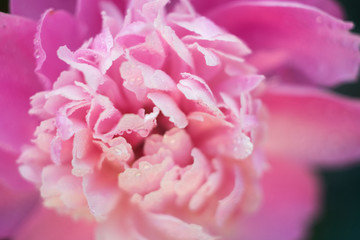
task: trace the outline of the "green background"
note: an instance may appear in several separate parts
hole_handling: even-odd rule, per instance
[[[330,170],[318,170],[318,174],[323,182],[324,188],[324,200],[322,214],[315,223],[311,231],[309,240],[360,240],[360,165],[358,166],[352,166],[344,169]],[[355,27],[354,31],[360,33],[360,0],[339,0],[346,11],[347,19],[355,23]],[[339,93],[357,98],[360,98],[360,84],[359,81],[357,83],[344,85],[333,90]],[[0,11],[7,12],[8,6],[7,0],[0,0]]]

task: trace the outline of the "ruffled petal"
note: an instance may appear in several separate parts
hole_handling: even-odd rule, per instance
[[[354,100],[348,99],[312,89],[274,86],[275,87],[268,87],[262,98],[265,105],[269,109],[268,129],[267,138],[265,142],[266,149],[269,153],[288,157],[308,163],[330,165],[340,165],[353,162],[360,157],[360,129],[359,125],[360,113],[360,103]]]
[[[318,9],[303,4],[287,2],[280,3],[275,1],[255,2],[234,2],[212,11],[208,16],[216,23],[243,39],[254,52],[249,59],[261,72],[271,76],[276,75],[276,78],[287,82],[308,83],[331,86],[354,79],[357,75],[360,61],[359,46],[360,38],[348,32],[353,26],[353,24],[339,20]]]
[[[27,113],[30,107],[29,99],[35,92],[40,91],[42,87],[33,71],[35,67],[35,59],[33,55],[33,44],[32,40],[35,33],[36,24],[33,22],[17,16],[11,16],[6,14],[0,13],[0,20],[2,28],[1,32],[0,43],[0,109],[3,113],[0,119],[0,148],[9,151],[18,152],[22,144],[29,141],[37,124],[36,120],[29,117]]]
[[[15,236],[14,240],[37,240],[41,239],[64,240],[71,240],[75,239],[80,240],[90,240],[94,239],[94,227],[92,223],[84,221],[78,221],[74,220],[67,216],[61,216],[53,211],[39,206],[39,207],[36,211]]]
[[[255,240],[294,240],[305,239],[306,230],[317,211],[318,205],[318,187],[316,179],[307,170],[288,161],[280,160],[270,162],[270,169],[265,174],[262,181],[264,193],[263,206],[253,215],[246,217],[239,222],[238,234],[230,240],[238,239]]]

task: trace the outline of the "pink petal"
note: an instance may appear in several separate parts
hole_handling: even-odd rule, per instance
[[[7,152],[0,148],[0,184],[1,184],[11,189],[17,189],[25,191],[25,190],[29,189],[33,189],[33,186],[23,179],[20,174],[18,168],[18,166],[16,162],[17,156],[18,155],[10,152]]]
[[[168,26],[162,25],[158,26],[156,26],[160,34],[163,39],[170,47],[188,66],[193,67],[194,65],[193,59],[191,54],[189,50],[186,46],[176,34],[174,30]]]
[[[197,239],[206,240],[214,240],[219,238],[212,236],[205,232],[203,228],[199,225],[194,224],[190,224],[183,221],[170,215],[155,214],[149,213],[145,215],[145,218],[148,222],[147,224],[151,226],[148,229],[148,233],[149,237],[156,239],[165,239],[180,240],[184,239],[191,240],[199,240]]]
[[[67,10],[69,13],[73,13],[75,9],[76,1],[76,0],[51,1],[48,0],[11,0],[10,3],[10,12],[13,14],[19,15],[30,18],[35,20],[39,19],[42,13],[46,10],[50,8]]]
[[[170,150],[172,154],[173,159],[176,164],[182,167],[190,163],[191,159],[190,155],[193,147],[193,144],[191,139],[187,132],[182,129],[174,128],[166,132],[163,136],[156,134],[154,134],[146,138],[143,150],[145,155],[152,155],[157,153],[161,148]]]
[[[35,46],[35,56],[37,60],[37,64],[36,71],[41,74],[41,75],[47,83],[49,88],[51,83],[55,81],[61,72],[67,68],[66,64],[57,57],[57,50],[60,46],[67,45],[70,49],[75,49],[79,47],[82,39],[75,18],[65,11],[55,11],[49,8],[42,16],[39,22],[38,29],[34,42]]]
[[[306,230],[314,216],[317,210],[318,195],[317,188],[317,182],[311,174],[300,166],[286,161],[278,160],[280,161],[271,161],[270,168],[264,175],[262,184],[264,191],[264,198],[263,203],[258,212],[245,218],[239,222],[238,234],[232,240],[240,239],[253,240],[294,240],[305,239]]]
[[[93,66],[85,63],[82,63],[72,51],[66,46],[62,46],[57,50],[57,54],[59,58],[60,59],[75,69],[81,71],[84,75],[85,80],[89,86],[90,87],[95,90],[99,87],[98,86],[104,82],[104,78],[100,71],[100,70]]]
[[[348,32],[353,25],[335,18],[318,9],[301,4],[286,2],[282,3],[274,1],[263,2],[235,2],[214,10],[209,15],[211,19],[245,41],[254,52],[250,59],[254,65],[264,67],[273,63],[271,58],[259,58],[259,54],[266,55],[280,53],[284,56],[279,64],[266,73],[270,75],[275,74],[285,81],[308,82],[328,86],[335,85],[355,78],[358,71],[360,60],[359,48],[360,38]]]
[[[35,60],[33,56],[33,44],[32,40],[35,33],[36,26],[32,21],[24,19],[20,17],[0,13],[0,20],[2,28],[1,32],[0,43],[0,109],[3,113],[0,119],[0,148],[9,151],[17,152],[22,144],[28,142],[32,135],[37,123],[35,119],[29,117],[28,112],[30,105],[29,97],[42,89],[42,87],[33,71],[35,67]]]
[[[77,221],[68,216],[60,215],[53,211],[39,206],[39,207],[36,211],[20,230],[17,234],[14,240],[37,240],[41,239],[64,240],[71,240],[75,239],[80,240],[90,240],[94,239],[94,227],[92,223],[84,221]]]
[[[76,176],[83,176],[89,173],[93,173],[95,167],[100,156],[100,152],[96,145],[93,143],[93,139],[90,131],[86,129],[76,132],[73,141],[73,155],[72,164],[73,168],[71,173]]]
[[[182,92],[187,99],[195,102],[209,112],[217,116],[224,116],[217,106],[215,99],[211,90],[204,80],[196,76],[189,73],[183,73],[182,75],[183,79],[177,84],[178,89]]]
[[[197,148],[193,148],[191,154],[194,160],[194,162],[189,170],[186,171],[182,176],[180,181],[176,183],[175,187],[175,191],[178,197],[177,200],[177,204],[182,205],[188,202],[192,196],[204,183],[210,174],[210,169],[209,162],[205,155]]]
[[[123,172],[119,174],[118,179],[118,184],[120,188],[130,193],[135,193],[144,194],[144,195],[152,191],[159,189],[161,180],[167,171],[173,167],[174,163],[171,157],[166,157],[162,163],[156,164],[152,164],[146,161],[140,161],[138,168],[128,168]]]
[[[153,92],[155,93],[150,93],[147,95],[150,100],[159,108],[166,117],[169,117],[169,121],[174,123],[177,127],[181,128],[185,128],[187,126],[188,122],[186,116],[179,108],[176,102],[168,95],[164,93],[158,92]]]
[[[118,202],[119,196],[119,190],[117,186],[117,175],[103,170],[102,172],[96,171],[95,173],[84,176],[83,183],[83,187],[84,191],[91,213],[100,220],[106,217],[109,212],[113,210],[115,206]]]
[[[330,0],[252,0],[252,2],[258,1],[261,2],[280,2],[278,3],[285,2],[297,2],[316,7],[336,17],[342,18],[343,14],[342,9],[341,9],[336,1]],[[224,4],[224,1],[220,0],[209,0],[205,2],[206,1],[198,0],[191,0],[192,3],[197,11],[201,13],[204,13],[210,10],[212,10],[218,7],[222,4]],[[229,0],[226,2],[233,2],[249,2],[249,0]]]
[[[275,87],[268,87],[262,98],[269,112],[267,139],[265,139],[266,149],[269,153],[288,157],[310,163],[332,165],[340,165],[353,162],[360,157],[360,127],[359,123],[360,115],[360,102],[333,95],[313,89],[303,88],[283,87],[277,86]]]
[[[0,149],[0,220],[0,238],[11,237],[21,224],[26,218],[26,217],[37,202],[38,198],[38,193],[33,186],[20,176],[16,162],[16,154],[8,153]]]
[[[6,239],[14,235],[14,234],[21,226],[38,202],[38,192],[34,191],[20,191],[22,190],[8,188],[0,183],[0,196],[1,194],[0,203],[0,239]]]
[[[86,39],[95,35],[99,33],[101,29],[101,24],[102,22],[100,12],[101,14],[100,5],[101,0],[76,0],[76,18],[79,24],[82,28],[84,34],[84,38]],[[122,0],[120,4],[121,6],[124,2]]]
[[[143,113],[142,108],[139,112],[139,114],[131,114],[133,113],[124,114],[118,123],[113,130],[106,134],[107,137],[111,136],[112,137],[115,135],[119,134],[120,135],[126,132],[130,134],[130,133],[134,132],[138,134],[139,136],[143,137],[147,137],[152,129],[156,126],[156,119],[159,113],[159,109],[157,107],[153,107],[153,112],[146,114]]]
[[[223,226],[227,219],[236,211],[239,204],[243,196],[244,188],[243,179],[242,177],[239,169],[235,168],[234,171],[234,179],[235,177],[234,183],[235,181],[234,186],[230,194],[224,198],[219,201],[218,207],[216,213],[216,221],[217,225],[222,226]]]

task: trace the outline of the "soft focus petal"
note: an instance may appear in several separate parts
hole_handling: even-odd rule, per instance
[[[86,33],[86,37],[90,37],[93,36],[99,32],[101,28],[100,4],[100,0],[77,0],[76,9],[76,15],[79,25],[81,25],[83,34],[84,33]]]
[[[5,186],[0,183],[0,196],[1,194],[0,203],[0,239],[6,238],[11,236],[20,228],[22,223],[26,220],[28,215],[36,203],[38,199],[38,195],[36,192],[22,191],[12,189]]]
[[[68,12],[73,13],[75,9],[76,1],[77,0],[64,0],[60,1],[52,0],[10,0],[10,12],[13,14],[19,15],[30,18],[35,20],[39,19],[41,15],[46,9],[50,8],[67,10]]]
[[[19,172],[18,169],[18,165],[16,162],[17,154],[7,152],[0,148],[0,184],[4,185],[10,189],[15,189],[24,191],[31,190],[35,189],[34,186],[26,181],[21,177]]]
[[[0,45],[0,111],[3,113],[0,119],[0,148],[9,151],[19,151],[22,144],[29,141],[37,123],[34,119],[30,118],[27,113],[30,107],[29,100],[30,96],[42,89],[33,71],[35,67],[35,59],[33,55],[33,43],[32,39],[35,33],[35,23],[17,16],[11,16],[6,14],[0,13],[1,30]]]
[[[358,71],[360,60],[359,48],[360,38],[347,32],[352,28],[352,24],[337,19],[315,8],[296,3],[264,1],[266,2],[236,2],[221,7],[209,13],[210,18],[245,41],[253,52],[249,60],[263,72],[270,76],[276,75],[282,81],[308,83],[330,86],[354,79]]]
[[[273,88],[269,87],[263,96],[263,100],[269,111],[267,139],[265,140],[266,150],[271,153],[289,157],[311,163],[329,165],[341,165],[354,161],[360,157],[360,127],[359,123],[360,115],[360,103],[357,101],[340,97],[316,90],[307,88],[303,88],[283,87],[277,86]]]
[[[255,240],[294,240],[305,239],[305,230],[310,224],[317,211],[319,197],[317,181],[308,170],[287,161],[281,160],[276,161],[271,161],[269,170],[265,174],[262,180],[264,195],[263,204],[258,212],[251,216],[246,217],[239,222],[239,235],[232,240],[238,239]]]
[[[13,235],[13,234],[26,218],[29,213],[38,200],[38,194],[34,187],[23,179],[18,172],[18,167],[15,161],[16,157],[16,154],[7,153],[0,149],[0,238],[5,238]]]
[[[94,239],[94,230],[93,225],[85,221],[78,221],[74,220],[67,216],[61,216],[54,211],[39,206],[36,210],[31,217],[21,229],[13,240],[37,240],[41,239],[64,240],[90,240]]]
[[[313,6],[318,8],[336,17],[337,17],[341,18],[343,15],[342,10],[339,6],[336,1],[330,0],[252,0],[252,2],[258,1],[261,2],[272,1],[272,2],[276,1],[279,2],[296,2],[305,4]],[[198,0],[191,0],[196,10],[201,13],[205,13],[208,11],[210,11],[224,3],[224,1],[220,0],[210,0],[206,1]],[[238,2],[249,2],[249,0],[228,0],[227,2],[235,1]]]

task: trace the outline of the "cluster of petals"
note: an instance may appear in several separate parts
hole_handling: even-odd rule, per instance
[[[25,16],[0,14],[0,23],[4,33],[0,38],[0,64],[6,68],[0,70],[0,109],[8,114],[0,120],[0,156],[4,159],[0,166],[0,193],[8,196],[0,201],[0,237],[11,237],[15,239],[53,239],[54,234],[61,239],[94,239],[105,240],[128,239],[206,239],[287,240],[304,238],[306,228],[318,210],[318,183],[309,170],[310,166],[342,166],[359,158],[360,130],[356,121],[360,115],[360,105],[358,101],[334,95],[321,89],[349,81],[356,77],[360,61],[359,46],[360,38],[349,32],[353,24],[340,20],[342,13],[337,4],[329,0],[308,1],[304,0],[203,1],[133,0],[129,1],[99,0],[58,1],[54,7],[45,1],[30,1],[12,0],[12,13]],[[30,11],[25,5],[36,3]]]

